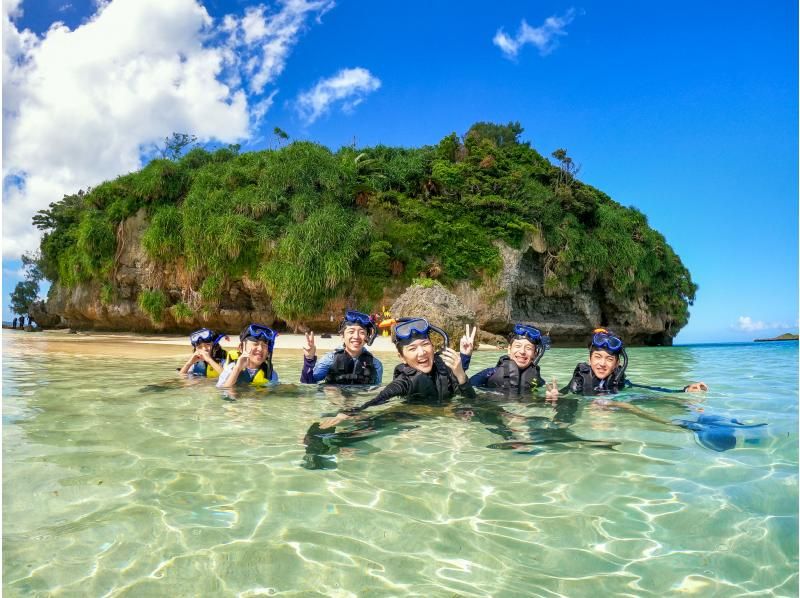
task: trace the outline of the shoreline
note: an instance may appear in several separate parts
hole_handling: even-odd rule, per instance
[[[3,334],[13,338],[13,342],[26,353],[53,352],[74,355],[162,359],[167,358],[186,359],[191,351],[191,346],[187,335],[163,335],[113,332],[78,332],[70,333],[63,330],[51,330],[31,331],[4,329]],[[306,339],[303,334],[284,333],[277,336],[274,354],[301,354]],[[390,337],[378,336],[369,348],[372,353],[395,356],[397,352]],[[341,335],[331,335],[330,339],[315,335],[315,342],[318,355],[326,353],[341,345]],[[234,335],[220,343],[224,349],[237,349],[239,339]],[[482,344],[476,350],[493,351],[498,350],[495,346]]]

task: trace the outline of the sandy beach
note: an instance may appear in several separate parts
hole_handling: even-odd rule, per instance
[[[147,359],[178,358],[186,357],[191,349],[187,335],[158,335],[127,333],[80,331],[72,334],[62,330],[49,330],[32,332],[4,329],[3,334],[13,339],[15,351],[26,353],[57,353],[88,356],[100,356]],[[284,354],[300,353],[305,342],[304,334],[281,333],[276,340],[275,354]],[[376,354],[389,354],[396,355],[396,350],[389,337],[378,336],[369,349]],[[333,335],[329,338],[315,337],[318,355],[332,350],[341,344],[341,336]],[[227,349],[236,349],[239,339],[234,335],[221,342],[222,346]],[[495,350],[492,345],[481,345],[482,350]]]

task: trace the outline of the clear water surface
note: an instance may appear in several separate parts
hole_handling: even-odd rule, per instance
[[[8,596],[571,596],[796,596],[798,592],[798,344],[782,343],[632,349],[629,376],[636,382],[676,387],[701,379],[712,387],[705,395],[668,395],[647,391],[628,391],[624,400],[663,420],[719,414],[769,425],[740,434],[734,449],[719,453],[697,443],[695,433],[581,399],[559,410],[541,401],[511,402],[494,399],[471,406],[419,407],[398,404],[376,409],[370,422],[339,427],[340,435],[306,440],[311,424],[340,405],[363,401],[373,392],[344,398],[339,391],[289,385],[226,396],[206,381],[186,384],[175,377],[173,359],[130,359],[20,351],[21,333],[3,334],[3,595]],[[543,358],[543,374],[565,383],[585,351],[555,348]],[[299,353],[278,355],[275,366],[284,382],[299,380]],[[470,371],[493,365],[499,353],[476,353]],[[395,359],[385,355],[387,382]]]

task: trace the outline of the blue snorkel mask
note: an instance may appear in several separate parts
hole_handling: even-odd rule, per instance
[[[270,355],[273,353],[275,339],[278,335],[278,333],[266,326],[258,324],[250,324],[240,335],[240,340],[244,341],[248,339],[259,341],[262,340],[268,344],[268,351]]]
[[[544,354],[546,350],[550,348],[550,340],[549,336],[543,335],[540,330],[532,326],[521,324],[516,324],[510,336],[510,340],[521,339],[527,340],[533,344],[535,348],[535,355],[532,363],[536,366]]]
[[[224,339],[226,335],[222,334],[217,335],[215,332],[207,328],[202,328],[190,334],[190,341],[192,346],[195,347],[201,343],[210,343],[216,346],[223,337]]]
[[[354,325],[361,326],[368,333],[367,341],[367,345],[371,345],[376,337],[378,332],[377,328],[368,314],[366,314],[353,310],[347,310],[339,328],[339,332],[342,333],[347,326]]]
[[[399,349],[403,346],[417,339],[424,338],[429,338],[430,331],[434,331],[442,337],[444,341],[444,347],[449,347],[449,336],[444,330],[432,325],[424,318],[410,318],[398,318],[393,331],[395,342]]]
[[[623,341],[611,331],[605,328],[598,328],[593,330],[593,336],[589,345],[590,353],[593,349],[598,350],[602,350],[621,356],[621,364],[612,376],[618,381],[623,378],[628,364],[628,357],[624,347]]]

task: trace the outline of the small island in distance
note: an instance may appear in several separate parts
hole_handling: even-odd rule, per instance
[[[787,341],[796,341],[800,338],[797,334],[787,333],[783,334],[773,338],[755,339],[754,338],[754,342],[764,342]]]

